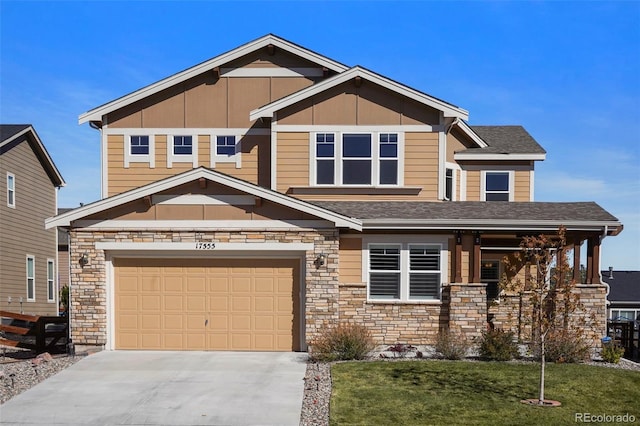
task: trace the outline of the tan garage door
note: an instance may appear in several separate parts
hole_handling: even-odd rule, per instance
[[[289,259],[115,259],[115,349],[178,350],[220,350],[283,351],[300,350],[299,301],[299,260]]]

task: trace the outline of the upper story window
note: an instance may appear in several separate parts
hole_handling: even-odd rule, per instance
[[[445,200],[452,201],[453,201],[454,176],[454,172],[452,168],[446,168],[445,171]]]
[[[149,155],[149,136],[131,136],[130,145],[130,155]]]
[[[26,285],[27,301],[35,301],[35,257],[31,255],[27,255],[26,262]]]
[[[173,155],[192,155],[192,136],[173,136]]]
[[[513,201],[513,173],[510,171],[487,171],[482,173],[484,176],[482,181],[483,185],[483,192],[482,190],[483,201]]]
[[[372,186],[385,185],[399,185],[401,178],[399,151],[400,138],[398,133],[337,133],[316,133],[313,142],[314,167],[312,172],[311,183],[315,185]]]
[[[230,157],[236,154],[236,136],[217,136],[216,141],[216,154],[219,156],[225,156]]]
[[[15,208],[16,204],[15,181],[15,175],[11,173],[7,173],[7,203],[8,207]]]
[[[324,185],[333,185],[335,182],[335,135],[331,133],[318,133],[316,136],[316,156],[317,160],[316,165],[316,183]]]
[[[47,262],[47,302],[55,302],[55,284],[54,262],[52,259],[48,259]]]
[[[124,162],[124,167],[129,169],[130,163],[148,163],[150,168],[155,168],[155,152],[154,145],[155,139],[153,135],[143,135],[129,134],[125,133]]]

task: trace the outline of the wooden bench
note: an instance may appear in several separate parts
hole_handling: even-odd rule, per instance
[[[28,326],[7,325],[0,323],[0,331],[11,334],[18,337],[11,339],[8,335],[4,338],[0,338],[0,345],[30,349],[34,350],[39,353],[51,350],[58,342],[62,338],[68,339],[68,317],[50,316],[40,316],[28,315],[0,310],[0,318],[6,318],[14,320],[24,321]],[[48,324],[58,324],[62,327],[54,327],[56,330],[47,330]],[[31,336],[35,337],[35,343],[28,342],[23,337]]]

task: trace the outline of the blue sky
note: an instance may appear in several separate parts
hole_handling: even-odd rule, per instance
[[[522,124],[548,152],[547,160],[536,165],[536,201],[595,201],[624,222],[625,228],[620,236],[604,239],[602,267],[640,270],[640,2],[240,2],[121,2],[45,2],[0,0],[0,123],[33,123],[68,184],[59,193],[59,206],[72,207],[100,199],[99,132],[76,123],[79,114],[271,32],[347,65],[360,65],[469,110],[471,124]]]

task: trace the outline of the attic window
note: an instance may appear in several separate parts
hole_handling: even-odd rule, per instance
[[[216,142],[216,148],[218,156],[232,156],[236,154],[236,136],[218,136]]]
[[[174,136],[173,145],[173,151],[174,155],[192,155],[192,136]]]

